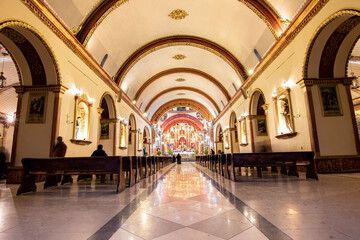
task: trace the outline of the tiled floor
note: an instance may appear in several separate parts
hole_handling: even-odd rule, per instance
[[[159,239],[163,240],[182,239],[214,239],[249,240],[276,239],[360,239],[360,174],[320,175],[320,181],[306,180],[302,174],[299,178],[265,174],[263,180],[252,176],[242,176],[242,182],[233,183],[196,164],[185,163],[161,170],[157,175],[143,180],[135,186],[119,194],[114,194],[115,188],[113,183],[101,184],[95,180],[70,184],[19,196],[14,196],[17,186],[7,186],[0,182],[0,239],[116,239]],[[38,189],[42,189],[41,184]]]

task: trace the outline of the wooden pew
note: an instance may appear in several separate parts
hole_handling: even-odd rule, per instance
[[[35,179],[36,175],[46,175],[47,178],[43,187],[57,186],[58,182],[57,181],[56,176],[61,175],[68,176],[86,174],[97,174],[101,175],[108,174],[118,174],[116,192],[118,193],[125,189],[125,182],[124,171],[130,167],[131,161],[124,161],[122,157],[116,156],[110,157],[75,157],[53,158],[25,158],[21,160],[24,168],[24,175],[22,182],[17,191],[17,195],[28,192],[36,191]],[[131,175],[130,177],[129,185],[131,185]]]
[[[235,174],[235,168],[238,166],[241,172],[241,167],[257,167],[258,177],[262,177],[262,167],[281,167],[282,169],[281,173],[286,174],[286,168],[290,168],[289,169],[288,175],[296,176],[299,177],[297,166],[305,166],[307,170],[306,174],[306,178],[312,178],[318,180],[318,177],[316,171],[313,152],[267,152],[263,153],[249,153],[227,154],[231,156],[226,158],[226,167],[229,173],[230,180],[237,181]]]

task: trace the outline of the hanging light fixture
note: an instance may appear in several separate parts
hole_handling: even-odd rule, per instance
[[[5,88],[6,86],[6,77],[5,77],[3,72],[4,68],[5,56],[9,55],[8,54],[4,52],[2,52],[3,57],[2,62],[2,69],[0,73],[0,88]]]

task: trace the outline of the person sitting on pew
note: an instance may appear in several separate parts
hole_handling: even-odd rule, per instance
[[[92,153],[91,157],[100,156],[108,156],[104,150],[103,149],[103,145],[99,144],[97,147],[97,149]],[[101,175],[101,182],[104,182],[105,180],[105,175]],[[92,177],[87,175],[81,178],[82,179],[86,178],[90,177],[90,178]],[[112,176],[111,174],[110,180],[112,180]]]
[[[65,157],[67,149],[67,145],[63,142],[63,140],[62,136],[58,136],[56,140],[56,143],[53,149],[51,156],[54,157]],[[65,175],[64,174],[62,183],[67,182],[72,182],[72,180],[71,176],[67,175]],[[57,182],[61,182],[61,175],[57,176]]]

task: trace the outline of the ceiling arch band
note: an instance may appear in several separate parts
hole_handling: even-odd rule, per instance
[[[170,88],[163,91],[159,93],[149,101],[145,108],[145,112],[147,112],[152,104],[159,98],[163,95],[170,92],[179,90],[183,90],[192,91],[200,94],[207,98],[214,106],[218,114],[221,111],[216,103],[209,95],[202,91],[198,89],[190,87],[173,87],[175,88]]]
[[[89,40],[97,28],[102,22],[112,11],[116,9],[129,0],[105,0],[100,2],[97,6],[95,6],[93,11],[89,13],[79,26],[77,30],[76,37],[83,46],[86,46]],[[281,17],[266,1],[258,0],[237,0],[246,6],[261,18],[266,24],[276,39],[279,37],[284,30],[284,28],[281,22]]]
[[[164,132],[168,131],[170,127],[178,123],[187,123],[195,127],[196,129],[201,130],[205,127],[204,126],[200,121],[200,120],[195,117],[188,114],[177,114],[172,116],[167,119],[162,123],[161,128]]]
[[[202,71],[196,69],[186,68],[173,68],[161,72],[153,76],[146,81],[139,89],[136,93],[133,99],[133,100],[137,101],[140,97],[140,96],[149,85],[155,81],[167,75],[179,73],[188,73],[200,76],[208,80],[219,88],[224,95],[228,102],[229,100],[230,102],[231,96],[229,93],[221,83],[216,79],[210,75]]]
[[[198,102],[190,99],[177,99],[168,102],[159,107],[153,115],[151,121],[151,122],[156,124],[164,113],[176,107],[189,107],[201,113],[208,122],[212,121],[213,117],[207,108]]]
[[[213,53],[224,60],[226,62],[232,67],[240,79],[244,82],[247,78],[248,74],[243,65],[227,50],[221,46],[209,40],[199,37],[187,35],[176,35],[162,38],[155,40],[145,45],[133,53],[124,63],[117,72],[114,77],[114,81],[121,87],[122,82],[126,75],[135,64],[140,60],[149,54],[157,50],[168,47],[177,46],[188,46],[197,47]]]

